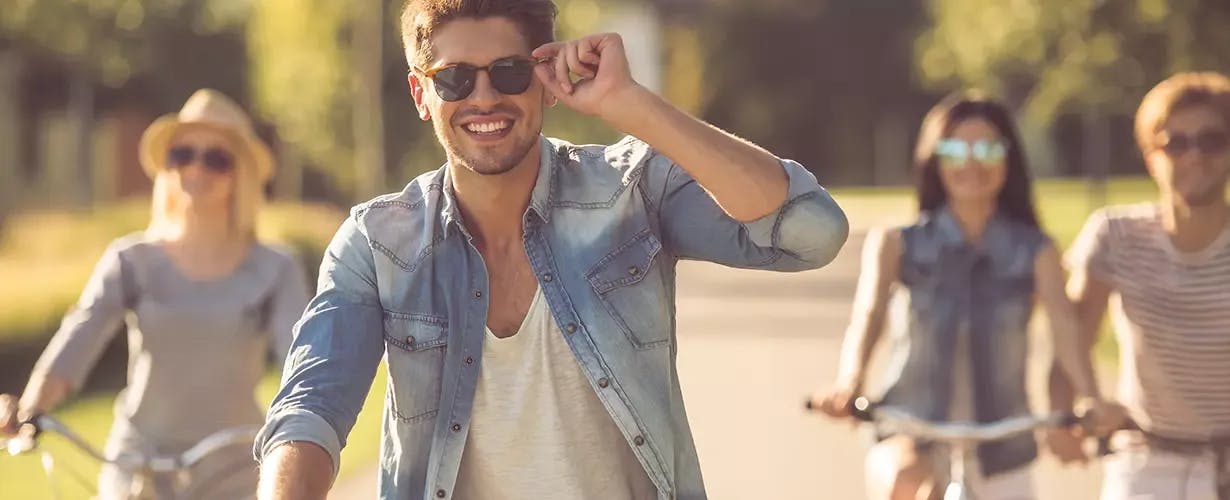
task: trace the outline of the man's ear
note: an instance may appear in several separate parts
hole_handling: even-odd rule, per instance
[[[424,121],[431,121],[431,112],[425,101],[426,90],[423,84],[424,83],[414,71],[407,72],[407,79],[411,94],[420,118]]]
[[[549,108],[553,107],[558,103],[558,99],[550,92],[543,88],[543,102],[544,106]]]

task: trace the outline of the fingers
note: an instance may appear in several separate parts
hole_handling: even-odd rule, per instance
[[[595,77],[596,73],[591,67],[580,60],[579,53],[582,44],[571,43],[564,49],[563,54],[567,61],[568,66],[571,72],[578,75],[584,79],[591,79]]]
[[[542,45],[535,49],[531,53],[531,57],[538,59],[545,58],[554,58],[559,53],[560,49],[566,42],[551,42]]]
[[[1046,432],[1046,443],[1049,450],[1061,463],[1066,464],[1076,463],[1083,464],[1088,463],[1088,457],[1082,447],[1083,439],[1078,428],[1074,429],[1051,429]]]
[[[560,95],[559,85],[556,80],[553,66],[552,66],[545,63],[535,66],[534,71],[535,75],[543,85],[546,90],[557,97]]]
[[[596,43],[585,43],[578,46],[578,57],[580,61],[588,65],[597,66],[601,60],[599,49]]]
[[[17,416],[17,399],[7,393],[0,395],[0,434],[7,435],[12,435],[16,433],[18,421]]]
[[[844,418],[850,416],[848,400],[849,399],[839,394],[830,394],[825,397],[821,403],[820,407],[821,411],[830,416],[836,418]]]
[[[567,81],[566,76],[561,78],[559,74],[559,66],[562,59],[559,55],[567,43],[563,42],[553,42],[540,46],[531,52],[532,57],[545,61],[535,66],[534,73],[550,93],[558,97],[566,93],[562,83]]]
[[[568,94],[572,93],[572,84],[569,72],[567,58],[560,56],[563,54],[556,54],[554,61],[554,75],[557,84],[563,93]],[[562,48],[560,52],[565,52]]]

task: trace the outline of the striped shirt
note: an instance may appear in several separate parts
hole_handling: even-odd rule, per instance
[[[1142,428],[1163,436],[1197,440],[1230,435],[1230,230],[1223,231],[1208,247],[1195,253],[1176,250],[1163,226],[1160,208],[1155,203],[1103,208],[1091,216],[1066,257],[1074,273],[1084,273],[1113,287],[1110,312],[1120,349],[1119,399]]]

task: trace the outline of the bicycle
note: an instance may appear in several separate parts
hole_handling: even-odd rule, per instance
[[[38,415],[23,424],[18,437],[7,439],[0,438],[0,445],[11,457],[33,452],[38,448],[39,437],[46,431],[58,434],[80,451],[93,459],[116,467],[132,476],[131,488],[126,498],[133,500],[180,500],[186,498],[184,490],[194,467],[204,459],[227,447],[243,444],[250,445],[260,426],[239,426],[223,429],[207,436],[180,454],[142,455],[127,453],[109,457],[82,438],[69,427],[50,415]],[[59,498],[54,486],[54,457],[45,449],[42,453],[43,468],[52,487],[53,496]]]
[[[1028,415],[1009,418],[989,423],[967,422],[934,422],[916,417],[901,409],[874,403],[863,396],[854,401],[851,415],[858,420],[865,422],[873,422],[883,427],[886,432],[906,435],[915,438],[947,444],[951,452],[949,464],[949,481],[943,492],[943,500],[975,500],[969,478],[965,472],[976,444],[1003,439],[1034,430],[1053,427],[1068,427],[1080,424],[1080,419],[1071,412],[1056,412],[1040,415]],[[805,408],[809,411],[815,410],[809,397],[805,402]]]

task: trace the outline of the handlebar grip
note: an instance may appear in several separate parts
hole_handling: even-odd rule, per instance
[[[41,421],[45,413],[39,412],[31,415],[29,418],[18,425],[19,432],[27,428],[31,428],[32,432],[29,437],[37,439],[43,432],[42,424],[40,425]]]
[[[1112,453],[1110,446],[1110,437],[1110,436],[1097,438],[1097,453],[1096,451],[1098,457],[1106,457]]]
[[[861,396],[854,399],[851,404],[850,413],[852,417],[860,421],[867,422],[873,421],[875,408],[877,405],[866,397]]]
[[[1081,425],[1082,421],[1081,417],[1072,412],[1065,412],[1060,415],[1059,426],[1062,427],[1073,427]]]

